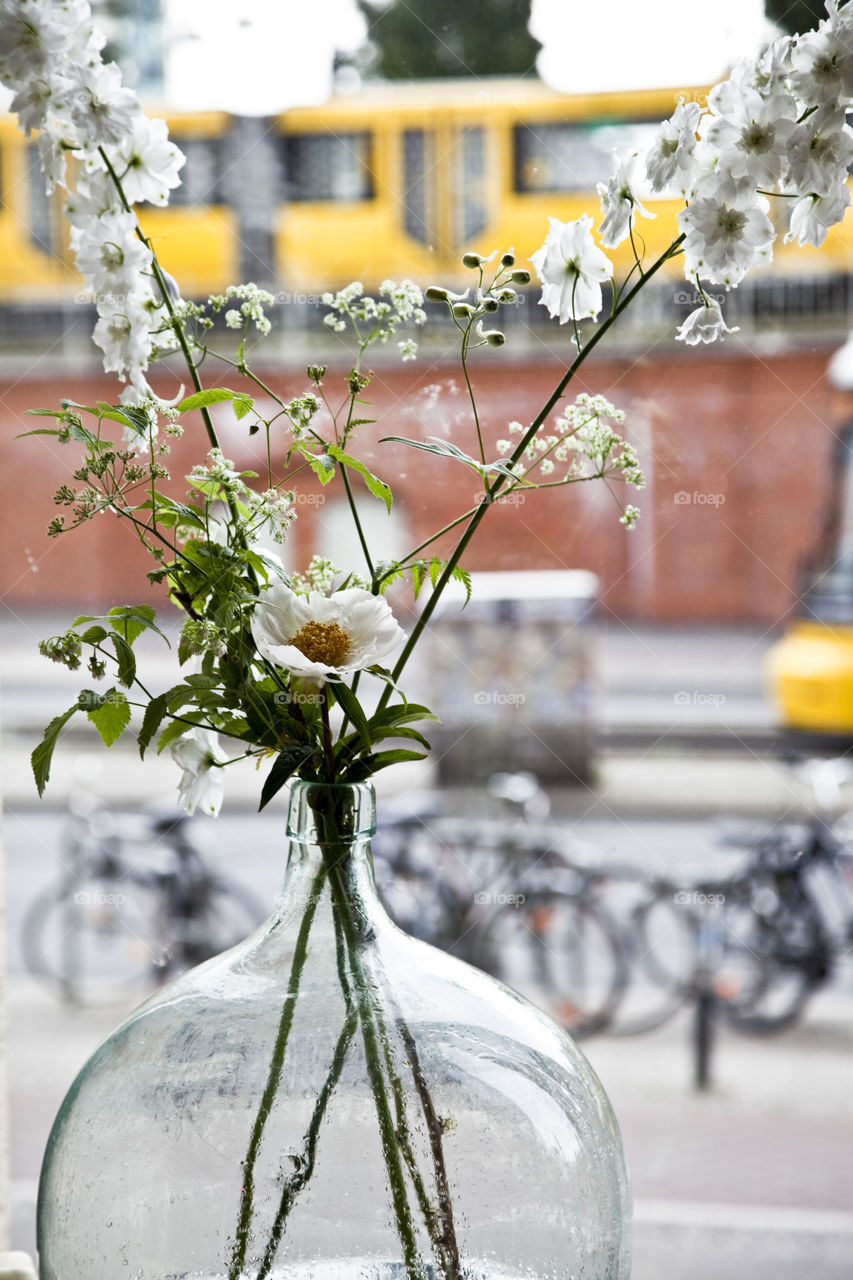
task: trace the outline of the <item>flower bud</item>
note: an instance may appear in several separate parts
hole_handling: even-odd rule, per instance
[[[521,268],[513,271],[511,278],[514,283],[520,285],[526,285],[530,283],[531,275],[528,270]]]
[[[308,378],[314,382],[319,384],[325,376],[326,372],[326,365],[309,365],[306,371]]]
[[[446,302],[448,299],[448,291],[442,287],[434,286],[430,286],[426,288],[424,296],[427,301],[436,302]]]
[[[490,346],[497,347],[504,345],[506,340],[503,332],[496,330],[484,331],[482,335],[485,340]]]
[[[503,255],[501,259],[501,266],[507,268],[513,267],[515,263],[515,257],[514,253],[511,249]]]
[[[452,315],[457,319],[466,319],[470,317],[474,314],[474,309],[470,304],[464,303],[455,303],[452,308]]]
[[[510,288],[506,288],[497,293],[497,300],[499,304],[505,305],[514,303],[516,301],[518,296],[515,290]]]
[[[481,305],[483,312],[490,313],[496,312],[499,308],[499,304],[498,299],[493,296],[487,296],[483,301]]]
[[[481,255],[471,252],[466,252],[462,258],[462,263],[466,268],[473,269],[477,269],[482,265],[485,260]]]

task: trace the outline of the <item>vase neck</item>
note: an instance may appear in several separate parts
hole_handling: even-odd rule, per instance
[[[387,917],[376,893],[369,838],[375,833],[375,799],[372,787],[367,784],[323,784],[297,782],[292,787],[288,820],[288,856],[282,903],[295,897],[302,909],[310,903],[312,893],[318,902],[326,897],[336,913],[344,911],[362,936],[372,933]]]

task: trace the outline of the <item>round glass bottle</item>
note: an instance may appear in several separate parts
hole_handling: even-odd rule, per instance
[[[315,1280],[476,1280],[522,1280],[628,1280],[630,1217],[627,1184],[618,1129],[602,1087],[572,1040],[533,1007],[484,974],[397,930],[376,899],[369,848],[375,817],[372,787],[297,782],[292,787],[288,825],[289,849],[284,889],[272,917],[244,943],[190,972],[145,1002],[95,1053],[70,1089],[50,1136],[39,1194],[39,1248],[42,1280],[260,1280],[303,1276]]]

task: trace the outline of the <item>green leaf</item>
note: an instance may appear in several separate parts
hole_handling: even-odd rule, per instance
[[[115,648],[118,662],[118,678],[120,683],[129,688],[134,682],[136,674],[136,660],[130,644],[115,630],[110,636]]]
[[[303,455],[306,459],[311,469],[320,480],[323,485],[329,483],[333,478],[335,474],[335,467],[333,459],[327,454],[316,455],[307,450],[303,450]]]
[[[351,720],[365,747],[369,750],[372,744],[367,718],[356,696],[349,687],[342,682],[329,681],[329,686],[333,691],[336,699],[347,717]]]
[[[248,399],[244,394],[225,388],[211,388],[193,394],[186,398],[177,406],[177,410],[181,413],[236,399]]]
[[[111,689],[106,694],[100,695],[91,691],[84,691],[80,698],[86,697],[86,704],[92,708],[87,711],[88,718],[96,727],[105,745],[109,748],[119,738],[131,720],[131,708],[124,694],[116,689]]]
[[[49,777],[52,756],[59,736],[66,723],[77,711],[82,710],[79,701],[67,711],[51,720],[45,729],[42,742],[34,749],[30,758],[39,796],[43,796]]]
[[[464,569],[462,565],[458,564],[452,572],[452,579],[459,582],[465,587],[466,593],[466,605],[470,602],[472,594],[472,583],[470,573]]]
[[[104,627],[100,626],[91,626],[79,636],[80,640],[85,644],[90,644],[94,645],[100,643],[106,638],[108,633]]]
[[[158,754],[162,753],[165,747],[173,741],[196,726],[191,723],[180,720],[173,720],[163,731],[160,735],[158,742],[157,750]]]
[[[406,703],[397,705],[388,706],[371,717],[369,722],[372,732],[374,727],[405,724],[416,720],[427,719],[437,722],[439,718],[424,705],[412,703]]]
[[[471,457],[451,442],[434,438],[424,441],[419,441],[397,436],[383,437],[381,442],[391,442],[404,444],[417,449],[459,461],[482,476],[499,475],[512,480],[517,484],[520,483],[519,477],[513,472],[509,463],[500,459],[490,463],[484,463]]]
[[[233,407],[235,415],[238,421],[246,416],[254,406],[254,402],[252,398],[244,394],[234,396]]]
[[[263,809],[300,766],[312,753],[314,748],[310,745],[298,743],[289,745],[277,757],[270,772],[265,781],[262,789],[259,807],[259,811]]]
[[[364,780],[380,770],[393,764],[426,759],[426,754],[400,748],[371,754],[357,761],[347,772],[346,781],[352,782]]]
[[[387,484],[382,481],[368,469],[363,462],[334,445],[330,445],[328,449],[329,455],[343,465],[350,467],[362,476],[369,491],[372,495],[384,501],[387,509],[390,514],[393,498],[391,490]]]
[[[165,693],[151,699],[146,708],[141,728],[137,739],[141,758],[144,758],[145,753],[154,735],[158,729],[166,712],[169,694]]]
[[[154,624],[156,610],[152,606],[143,604],[135,606],[117,606],[110,609],[107,616],[114,630],[124,636],[129,644],[133,644],[140,634],[150,628],[163,635]]]

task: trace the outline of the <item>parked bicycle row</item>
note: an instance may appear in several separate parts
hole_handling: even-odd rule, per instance
[[[688,879],[649,875],[642,866],[602,859],[564,825],[549,822],[546,796],[529,775],[497,775],[490,784],[490,820],[457,817],[449,792],[387,819],[373,843],[377,885],[391,916],[407,931],[487,970],[531,999],[578,1036],[604,1031],[626,1035],[653,1029],[688,1004],[722,1015],[733,1028],[752,1034],[780,1030],[797,1020],[812,994],[835,976],[853,942],[853,854],[845,825],[819,816],[829,797],[820,793],[811,821],[727,835],[740,850],[734,871]],[[26,964],[68,1002],[129,998],[242,939],[267,913],[249,890],[208,865],[196,823],[178,817],[109,814],[82,799],[68,819],[61,856],[63,877],[35,899],[24,921],[22,943]],[[828,773],[825,761],[810,779],[818,792],[841,784],[847,765]]]

